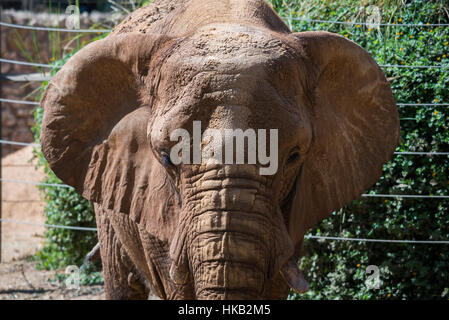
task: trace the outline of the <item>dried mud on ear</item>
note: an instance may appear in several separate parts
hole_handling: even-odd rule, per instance
[[[390,159],[399,141],[399,120],[397,107],[390,87],[381,69],[364,49],[341,36],[322,31],[297,33],[292,34],[304,56],[308,58],[313,65],[310,69],[316,73],[312,104],[309,111],[312,116],[313,142],[301,170],[301,175],[297,184],[297,193],[291,209],[290,230],[297,244],[301,241],[305,231],[335,211],[357,198],[381,177],[382,165]],[[299,226],[300,231],[294,231],[295,225]]]
[[[162,169],[153,165],[154,160],[147,140],[146,129],[151,113],[150,106],[141,104],[141,95],[146,89],[140,78],[142,69],[147,67],[142,61],[150,61],[157,48],[166,44],[170,40],[160,36],[132,34],[119,36],[110,36],[89,45],[73,56],[55,76],[47,88],[42,104],[44,108],[44,116],[41,132],[41,141],[43,152],[54,172],[66,183],[72,186],[86,198],[109,209],[129,214],[136,223],[143,223],[146,218],[141,212],[150,211],[154,212],[158,205],[150,205],[148,197],[152,197],[161,191],[148,192],[153,188],[164,184],[165,176]]]

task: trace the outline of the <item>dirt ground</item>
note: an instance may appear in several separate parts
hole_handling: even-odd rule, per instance
[[[45,223],[45,216],[39,191],[35,185],[17,183],[2,181],[2,218],[34,223],[41,224]],[[42,227],[12,223],[8,222],[2,222],[2,262],[16,260],[32,254],[42,246],[44,228]],[[32,158],[32,146],[20,150],[7,156],[2,159],[2,179],[21,180],[33,182],[38,182],[42,180],[43,174],[41,170],[35,170],[35,162],[29,162]]]
[[[50,271],[40,271],[35,268],[35,262],[30,262],[29,257],[42,247],[44,227],[29,225],[2,221],[2,259],[0,265],[0,299],[104,299],[103,286],[88,286],[82,287],[78,290],[66,288],[65,283],[56,285],[48,281],[54,278],[55,272],[62,272],[66,270]],[[35,185],[2,181],[2,218],[37,224],[43,224],[46,220],[39,191]],[[32,156],[32,146],[18,149],[18,151],[2,158],[2,178],[7,179],[35,182],[41,181],[43,177],[43,171],[35,169],[35,162],[31,162]]]
[[[54,277],[56,272],[64,273],[64,270],[50,271],[42,271],[35,269],[36,262],[30,262],[25,259],[17,261],[2,263],[0,265],[0,300],[11,300],[9,299],[20,300],[104,300],[104,296],[103,285],[87,286],[82,286],[78,289],[68,289],[65,282],[59,282],[51,281]]]

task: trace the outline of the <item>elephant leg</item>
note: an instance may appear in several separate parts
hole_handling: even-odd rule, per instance
[[[106,299],[111,300],[143,300],[148,299],[149,292],[136,269],[125,250],[124,247],[118,238],[111,224],[109,219],[103,210],[95,210],[98,229],[98,235],[100,246],[104,279],[104,286]]]

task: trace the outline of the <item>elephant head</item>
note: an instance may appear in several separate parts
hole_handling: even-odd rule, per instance
[[[168,9],[163,0],[137,11],[104,39],[94,42],[75,54],[53,78],[42,99],[44,114],[41,132],[42,149],[53,171],[65,182],[112,215],[124,214],[167,247],[160,252],[167,264],[166,273],[158,276],[181,287],[191,295],[171,294],[169,288],[159,285],[159,294],[165,298],[195,297],[200,299],[285,298],[290,287],[302,292],[307,288],[297,265],[305,232],[331,213],[357,198],[380,177],[383,163],[390,159],[399,140],[399,123],[396,105],[389,85],[381,69],[365,50],[346,38],[326,32],[292,33],[272,9],[261,0],[244,1],[190,0]],[[201,121],[201,130],[253,129],[257,132],[277,130],[277,140],[270,136],[270,142],[277,142],[277,170],[269,174],[259,174],[267,163],[204,162],[175,164],[169,155],[177,143],[169,137],[177,128],[193,137],[195,121]],[[256,146],[245,144],[246,159]],[[258,151],[268,152],[268,145],[257,145]],[[191,154],[195,153],[192,140],[187,140]],[[200,148],[206,148],[208,143],[204,141]]]

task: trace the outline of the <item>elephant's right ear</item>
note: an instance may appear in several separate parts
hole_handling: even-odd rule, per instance
[[[301,55],[309,68],[304,71],[311,76],[307,92],[310,101],[302,106],[307,110],[313,132],[312,141],[297,179],[290,217],[290,234],[295,243],[300,243],[305,232],[338,209],[345,206],[358,197],[378,180],[382,173],[382,165],[391,158],[399,141],[400,131],[398,111],[390,86],[382,70],[368,52],[353,42],[341,36],[327,32],[316,31],[296,33],[291,35],[299,46]]]
[[[145,194],[151,184],[150,180],[162,175],[158,166],[151,165],[154,160],[146,136],[147,125],[151,110],[149,103],[142,98],[145,88],[142,82],[146,76],[155,53],[170,40],[160,36],[128,33],[123,35],[111,35],[87,46],[73,56],[53,78],[45,91],[41,104],[44,110],[40,139],[43,153],[53,172],[67,184],[72,186],[87,199],[100,204],[107,209],[137,215],[147,206]],[[138,221],[145,217],[131,217]]]

